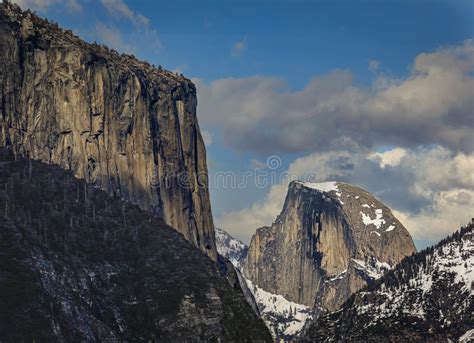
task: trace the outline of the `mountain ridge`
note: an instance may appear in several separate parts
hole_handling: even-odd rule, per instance
[[[321,316],[306,328],[306,332],[302,341],[333,342],[331,341],[352,342],[394,342],[402,340],[409,342],[430,341],[450,342],[459,340],[466,342],[474,337],[474,221],[434,245],[404,259],[393,269],[372,284],[367,286],[350,297],[339,310]]]

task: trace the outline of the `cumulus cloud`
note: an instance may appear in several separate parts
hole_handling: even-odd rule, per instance
[[[385,156],[396,156],[397,163],[382,163],[382,159],[373,159],[373,152],[365,151],[356,153],[345,151],[317,152],[295,160],[288,168],[288,173],[304,180],[308,175],[316,173],[316,181],[334,180],[347,182],[358,185],[368,190],[391,207],[396,215],[407,228],[415,239],[439,239],[449,234],[465,223],[473,216],[474,200],[474,154],[454,153],[447,149],[439,146],[420,148],[402,150],[398,147],[385,152]],[[248,241],[256,228],[271,224],[282,208],[287,189],[287,183],[273,186],[263,201],[256,202],[248,208],[226,213],[216,219],[217,224],[244,240]]]
[[[418,55],[408,76],[401,80],[379,75],[371,87],[359,87],[354,84],[351,72],[346,70],[337,70],[323,76],[315,77],[301,90],[291,90],[282,79],[259,76],[244,78],[234,78],[222,79],[207,83],[198,80],[199,112],[201,121],[204,125],[222,130],[225,143],[238,150],[266,153],[277,151],[289,152],[329,151],[334,149],[361,148],[370,149],[377,146],[398,146],[404,148],[411,148],[421,145],[440,144],[456,151],[474,152],[474,138],[472,134],[474,127],[474,42],[469,40],[460,45]]]
[[[406,150],[402,148],[397,147],[397,148],[383,152],[376,152],[369,155],[368,158],[374,160],[379,161],[380,166],[383,168],[388,165],[389,166],[395,166],[399,164],[401,160],[406,154]]]
[[[461,226],[466,224],[473,217],[474,199],[474,191],[471,189],[454,189],[446,191],[434,192],[432,202],[430,206],[423,209],[417,213],[406,212],[395,210],[394,213],[397,217],[409,230],[412,235],[415,239],[421,239],[438,240],[450,234]]]
[[[255,202],[251,207],[240,210],[228,212],[216,218],[216,225],[223,228],[237,238],[245,242],[249,243],[251,237],[259,227],[271,225],[275,219],[277,214],[281,211],[286,194],[287,188],[287,185],[277,185],[273,186],[263,201]]]

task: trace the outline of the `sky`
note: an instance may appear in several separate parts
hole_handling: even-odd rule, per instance
[[[349,182],[369,190],[389,206],[410,232],[419,249],[454,231],[474,217],[474,2],[470,0],[446,1],[426,0],[400,1],[310,1],[288,0],[224,1],[68,0],[15,0],[24,8],[28,7],[70,29],[89,42],[100,42],[191,78],[197,85],[199,122],[207,147],[212,207],[216,224],[247,243],[258,227],[271,224],[282,207],[289,178]]]

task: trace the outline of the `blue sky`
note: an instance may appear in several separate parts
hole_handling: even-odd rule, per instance
[[[232,1],[70,0],[16,0],[22,7],[30,7],[89,41],[96,40],[170,70],[177,70],[196,81],[199,96],[198,116],[207,140],[213,210],[217,223],[246,241],[255,229],[252,225],[270,224],[279,202],[271,198],[276,189],[272,183],[262,188],[252,185],[238,190],[211,185],[216,173],[223,171],[235,172],[239,180],[245,172],[257,168],[268,169],[265,163],[269,156],[277,155],[282,163],[275,171],[317,172],[322,181],[329,177],[358,184],[373,192],[394,209],[421,246],[452,231],[472,216],[465,210],[474,204],[474,182],[468,172],[465,184],[455,180],[426,182],[436,177],[421,173],[428,166],[448,168],[446,176],[458,172],[463,176],[474,164],[473,146],[468,134],[473,127],[472,92],[464,94],[472,84],[473,66],[474,2],[470,0],[448,1]],[[455,208],[449,200],[453,197],[466,200]],[[340,163],[344,159],[350,167],[350,172]],[[255,213],[267,215],[255,221]],[[427,218],[437,220],[434,226]]]
[[[429,51],[444,45],[458,43],[473,35],[473,1],[330,1],[182,1],[163,1],[136,0],[126,2],[130,9],[147,17],[150,21],[150,26],[155,29],[161,45],[161,49],[149,49],[149,44],[128,42],[139,57],[160,64],[169,69],[180,69],[188,76],[211,80],[229,77],[240,77],[258,74],[284,77],[295,88],[302,87],[312,76],[338,68],[353,70],[359,82],[367,82],[371,75],[367,68],[368,60],[375,59],[381,61],[384,68],[396,75],[404,75],[414,56],[423,51]],[[83,34],[90,40],[97,39],[93,29],[98,22],[113,25],[119,29],[125,38],[134,37],[133,22],[111,18],[99,1],[88,0],[83,3],[81,12],[69,12],[60,7],[51,7],[42,13],[66,26]],[[242,41],[244,46],[240,54],[232,56],[233,45]],[[152,45],[157,42],[146,42]]]

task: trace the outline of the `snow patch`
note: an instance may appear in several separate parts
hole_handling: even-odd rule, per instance
[[[372,224],[373,225],[378,229],[385,223],[386,223],[385,219],[383,219],[383,213],[382,209],[376,209],[375,212],[375,218],[373,219],[368,215],[362,212],[360,212],[362,219],[363,223],[367,226]]]
[[[376,259],[375,258],[369,261],[365,261],[357,259],[352,258],[351,260],[355,263],[354,267],[358,270],[363,272],[369,277],[373,279],[377,279],[383,276],[384,273],[393,268],[389,264],[385,262],[381,262]]]
[[[336,281],[342,279],[343,279],[344,275],[347,273],[347,269],[343,271],[330,279],[324,281],[327,282],[331,282]]]
[[[342,195],[337,185],[337,182],[333,181],[329,181],[327,182],[316,183],[306,182],[299,182],[297,183],[307,188],[313,189],[324,193],[335,192],[338,198],[340,198]],[[339,200],[340,204],[344,204],[340,199]]]
[[[384,231],[388,232],[393,231],[396,227],[396,226],[392,224]]]
[[[323,192],[330,192],[332,191],[339,192],[339,190],[337,186],[337,182],[331,181],[327,182],[316,183],[304,182],[298,182],[301,184],[305,187],[317,190]]]
[[[281,295],[273,294],[262,289],[255,285],[250,280],[246,279],[245,280],[249,289],[250,289],[254,296],[264,321],[272,334],[275,338],[275,330],[277,330],[279,335],[294,336],[299,334],[307,320],[312,318],[311,313],[311,308],[304,305],[295,303],[288,300]]]

